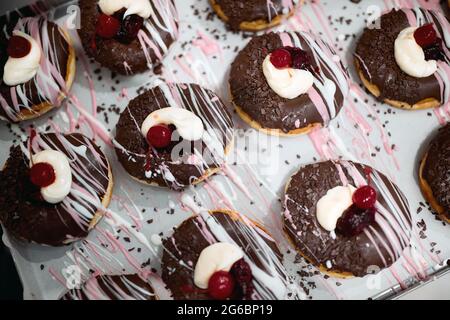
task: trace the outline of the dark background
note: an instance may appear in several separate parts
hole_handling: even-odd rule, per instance
[[[23,296],[23,292],[21,283],[17,274],[15,267],[8,249],[4,245],[2,240],[2,236],[3,232],[1,226],[0,229],[0,288],[0,300],[21,300]]]

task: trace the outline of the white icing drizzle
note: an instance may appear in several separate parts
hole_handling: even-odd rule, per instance
[[[203,131],[202,139],[198,140],[205,144],[207,151],[198,149],[199,145],[195,144],[194,153],[189,155],[182,159],[175,159],[161,163],[157,168],[151,167],[146,173],[147,179],[161,174],[166,183],[174,189],[179,189],[185,186],[177,180],[170,170],[169,166],[184,163],[196,166],[199,172],[205,172],[209,169],[217,167],[224,163],[225,157],[225,152],[222,141],[228,146],[233,138],[233,123],[226,111],[224,105],[217,96],[206,89],[190,84],[169,84],[157,79],[154,84],[156,85],[151,91],[155,94],[156,100],[158,91],[162,92],[166,101],[156,101],[164,108],[168,105],[172,108],[184,109],[192,113],[201,120]],[[116,142],[115,146],[128,155],[131,161],[136,158],[142,158],[147,155],[135,154],[127,150]],[[127,107],[134,122],[141,132],[142,128],[137,124],[130,111]],[[195,156],[195,162],[192,161],[192,156]],[[206,159],[203,155],[210,155]],[[197,135],[198,131],[194,134]]]
[[[68,299],[73,300],[109,300],[113,299],[120,300],[147,300],[155,295],[154,293],[149,291],[148,289],[137,284],[127,275],[115,276],[103,275],[101,276],[96,276],[91,278],[84,283],[80,289],[71,290],[63,297],[64,301]]]
[[[20,32],[28,35],[33,38],[42,53],[40,61],[40,65],[34,77],[30,80],[37,89],[37,93],[40,102],[49,102],[55,106],[59,106],[61,103],[60,95],[66,93],[66,88],[65,75],[63,75],[58,62],[58,56],[56,46],[61,45],[55,39],[55,35],[49,32],[47,21],[42,18],[34,17],[30,18],[21,18],[18,22],[14,30],[16,32]],[[0,106],[8,119],[15,122],[21,120],[19,114],[23,110],[27,110],[33,113],[32,107],[29,96],[30,82],[11,87],[9,96],[0,95]]]
[[[240,224],[235,224],[236,228],[240,228],[239,232],[245,237],[245,242],[248,242],[249,248],[257,259],[250,258],[244,251],[244,259],[250,266],[254,279],[253,283],[255,287],[254,299],[286,299],[289,285],[289,277],[284,267],[277,256],[269,246],[265,239],[269,236],[261,237],[261,231],[257,231],[257,227],[243,215],[238,215],[242,220]],[[231,243],[239,246],[226,231],[216,218],[203,208],[197,205],[191,196],[184,194],[181,199],[182,203],[198,215],[197,221],[203,221],[203,227],[198,226],[200,231],[210,243],[221,242]],[[256,265],[255,261],[259,262],[261,268]]]
[[[17,58],[9,57],[4,67],[3,80],[6,85],[11,86],[15,86],[27,82],[33,78],[36,74],[40,65],[41,55],[41,50],[38,43],[34,39],[28,35],[20,31],[16,30],[13,32],[14,36],[18,36],[24,38],[29,42],[30,46],[30,50],[28,54],[21,58]]]
[[[148,18],[149,19],[144,20],[144,27],[138,32],[138,38],[145,55],[147,62],[148,69],[153,69],[154,65],[154,62],[151,57],[151,50],[160,62],[169,49],[166,45],[161,35],[167,32],[174,41],[178,38],[178,13],[172,0],[152,0],[151,5],[152,9]]]
[[[412,222],[410,216],[410,210],[406,199],[400,190],[386,177],[382,178],[379,173],[374,170],[371,175],[370,183],[378,189],[378,199],[375,207],[377,211],[375,218],[375,225],[367,227],[364,232],[370,241],[370,245],[374,247],[385,267],[391,264],[402,256],[408,259],[405,248],[409,247],[412,230]],[[341,180],[351,178],[354,182],[356,187],[364,186],[370,184],[364,173],[359,170],[352,162],[344,161],[340,161],[335,163],[338,170],[342,172]],[[292,199],[286,197],[284,206],[286,209],[284,214],[289,220],[290,214],[287,208],[289,203],[293,202],[298,206],[302,207]],[[327,240],[322,237],[322,233],[318,231],[316,236],[320,238],[324,246],[329,246]],[[305,246],[307,254],[319,261],[321,260],[314,255],[313,250]],[[294,235],[296,228],[293,224],[288,227]],[[381,205],[386,202],[386,206]]]
[[[443,52],[445,56],[445,61],[437,61],[437,71],[433,74],[439,82],[441,97],[441,103],[444,104],[450,102],[450,69],[449,65],[450,59],[450,24],[445,16],[441,12],[428,10],[424,10],[419,7],[416,7],[412,9],[407,9],[405,8],[401,9],[406,15],[411,27],[415,27],[430,23],[435,23],[435,29],[439,38],[443,39]]]
[[[313,61],[320,68],[320,72],[313,73],[314,79],[314,85],[307,92],[310,99],[316,107],[324,122],[326,124],[332,119],[336,117],[338,110],[337,95],[342,94],[344,101],[349,91],[349,76],[341,61],[336,61],[336,54],[332,48],[323,41],[314,37],[308,33],[302,32],[284,32],[279,34],[284,46],[294,46],[306,50],[306,46],[310,49]]]
[[[378,172],[373,171],[371,175],[371,182],[378,190],[378,200],[376,204],[377,213],[375,219],[383,234],[379,234],[374,228],[366,228],[364,232],[370,235],[370,238],[377,239],[379,243],[383,244],[385,250],[389,253],[390,257],[380,256],[383,261],[386,261],[393,256],[397,259],[401,257],[405,248],[409,245],[410,241],[412,226],[409,213],[409,206],[404,196],[395,184],[386,178],[382,178]],[[345,168],[350,177],[360,186],[368,184],[368,182],[364,175],[351,162],[342,162],[342,167]],[[377,248],[377,252],[382,253],[376,241],[371,244]],[[382,199],[386,203],[387,207],[381,204]]]
[[[37,154],[45,150],[53,150],[61,152],[65,154],[70,165],[70,170],[72,174],[72,182],[69,194],[59,203],[54,207],[58,210],[59,207],[68,212],[72,218],[81,229],[88,230],[90,224],[99,208],[103,208],[102,203],[102,199],[99,195],[105,195],[107,191],[102,182],[95,179],[91,174],[92,170],[96,170],[105,181],[109,181],[109,177],[105,172],[108,167],[108,162],[103,156],[96,151],[95,146],[90,140],[80,135],[78,142],[84,145],[91,155],[81,152],[83,150],[73,144],[62,134],[55,133],[51,138],[56,137],[57,141],[53,141],[40,134],[36,134],[30,146],[24,143],[19,144],[23,153],[30,162],[30,147],[33,155]],[[66,241],[68,243],[79,240],[68,235]]]

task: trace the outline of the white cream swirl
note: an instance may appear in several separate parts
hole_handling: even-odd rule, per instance
[[[149,130],[154,126],[160,124],[164,124],[168,125],[173,124],[177,129],[179,135],[184,139],[190,141],[195,141],[203,138],[204,128],[202,120],[196,115],[190,111],[182,108],[174,107],[168,107],[166,108],[158,109],[147,116],[141,127],[141,133],[146,137]]]
[[[135,14],[145,19],[147,19],[152,15],[153,11],[152,7],[149,0],[99,0],[99,6],[101,10],[104,14],[111,15],[120,10],[124,8],[126,9],[124,16],[125,17],[129,15]]]
[[[423,48],[418,45],[414,37],[414,32],[418,29],[414,27],[409,27],[400,32],[400,33],[395,41],[395,58],[398,65],[403,72],[413,77],[422,78],[430,76],[437,71],[437,62],[433,60],[426,61]]]
[[[336,229],[337,222],[344,212],[346,210],[351,206],[353,202],[352,200],[353,194],[356,190],[355,186],[349,185],[347,186],[338,186],[334,188],[329,190],[317,203],[316,208],[316,213],[317,219],[320,225],[326,230],[331,232]]]
[[[59,151],[51,150],[45,150],[40,152],[33,155],[33,163],[46,163],[50,164],[53,168],[55,173],[55,181],[50,185],[46,187],[41,188],[41,194],[45,201],[49,203],[54,204],[61,202],[70,193],[72,184],[72,174],[70,165],[68,159],[65,154]]]
[[[313,75],[307,70],[288,68],[278,69],[270,62],[270,53],[263,62],[263,72],[269,85],[275,93],[284,98],[289,99],[294,99],[308,91],[312,87],[314,80]]]
[[[4,67],[3,80],[6,85],[10,86],[14,86],[25,83],[33,78],[36,74],[40,66],[41,57],[42,53],[41,49],[37,41],[27,34],[17,30],[13,31],[13,35],[22,37],[26,39],[30,44],[31,48],[29,53],[25,56],[21,58],[17,58],[9,57]]]
[[[203,249],[196,264],[194,272],[194,282],[196,286],[202,289],[207,289],[209,280],[214,273],[220,271],[229,271],[235,262],[243,258],[243,251],[236,245],[224,242],[220,242],[211,245]]]

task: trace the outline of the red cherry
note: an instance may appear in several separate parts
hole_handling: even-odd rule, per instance
[[[341,234],[348,237],[356,236],[364,231],[363,230],[375,222],[376,208],[362,209],[354,204],[349,207],[337,221],[336,230]]]
[[[234,263],[230,271],[236,281],[237,285],[241,288],[242,297],[247,300],[251,300],[254,289],[252,282],[253,278],[252,272],[249,264],[242,258]]]
[[[377,200],[377,193],[375,189],[368,185],[367,185],[357,189],[354,193],[352,198],[353,202],[358,208],[363,209],[369,209],[374,207]]]
[[[119,30],[121,25],[120,21],[116,18],[112,16],[109,16],[105,14],[100,14],[97,21],[96,30],[96,34],[101,37],[106,39],[110,39],[116,36]]]
[[[421,26],[414,32],[414,37],[418,45],[424,48],[434,44],[435,43],[437,39],[437,35],[432,23]]]
[[[172,130],[166,125],[160,124],[152,127],[148,130],[147,135],[147,140],[151,146],[152,146],[156,148],[164,148],[170,145],[171,141],[172,134]]]
[[[283,48],[280,48],[275,50],[271,53],[270,60],[271,62],[275,67],[279,69],[286,68],[290,67],[292,64],[292,60],[291,53],[287,50]]]
[[[230,271],[238,283],[251,283],[253,279],[253,277],[251,269],[249,265],[244,259],[240,259],[233,264],[231,269]]]
[[[208,285],[208,292],[211,297],[217,300],[223,300],[227,299],[231,297],[233,293],[235,285],[235,280],[229,272],[223,271],[218,271],[213,274],[209,280]]]
[[[31,44],[26,38],[19,36],[13,35],[10,39],[8,43],[7,52],[10,57],[15,58],[21,58],[26,56],[31,50]]]
[[[46,163],[36,163],[31,167],[30,172],[30,179],[33,184],[41,188],[46,187],[50,185],[54,182],[56,178],[54,169],[50,164]]]

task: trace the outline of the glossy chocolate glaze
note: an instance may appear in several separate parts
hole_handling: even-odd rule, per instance
[[[307,94],[304,94],[294,99],[286,99],[281,97],[271,89],[264,75],[262,65],[266,56],[274,50],[284,46],[278,33],[269,33],[264,35],[254,37],[242,51],[238,55],[232,65],[230,76],[230,88],[234,103],[264,128],[271,129],[280,129],[285,132],[305,127],[312,124],[317,124],[326,125],[321,115],[316,107]],[[334,105],[337,114],[342,107],[346,93],[342,92],[337,83],[335,83],[337,89],[335,94]],[[318,66],[313,58],[312,65],[313,69],[318,68],[324,73],[327,78],[332,79],[328,69],[323,67],[321,63]],[[312,57],[312,51],[299,33],[296,33],[301,40],[302,48]]]
[[[305,166],[293,175],[285,194],[284,228],[291,241],[303,255],[315,265],[325,266],[329,260],[332,264],[332,271],[347,272],[360,277],[367,275],[368,267],[377,266],[381,269],[390,266],[395,262],[379,239],[375,237],[377,244],[386,260],[386,267],[375,247],[365,233],[351,237],[343,236],[336,231],[336,239],[332,237],[329,231],[322,228],[316,217],[316,203],[331,189],[343,184],[337,168],[333,162],[329,161]],[[411,216],[406,201],[396,186],[390,183],[387,177],[378,173],[384,183],[389,186],[389,191],[393,196],[395,203],[404,210],[400,212],[411,225]],[[383,241],[389,244],[389,239],[378,224],[374,222],[372,226],[382,237]],[[385,199],[380,196],[381,192],[374,183],[370,185],[378,191],[378,200],[383,207],[388,207]],[[355,168],[364,176],[366,166],[359,164],[354,164]],[[347,170],[342,166],[349,183],[355,186],[355,182]]]
[[[174,231],[173,235],[163,241],[164,252],[162,258],[162,278],[172,293],[175,300],[210,300],[211,298],[208,293],[196,287],[194,283],[194,273],[195,265],[203,249],[209,246],[210,244],[202,232],[202,225],[205,223],[201,217],[194,217],[185,221],[178,227]],[[228,214],[217,212],[213,212],[213,216],[226,231],[235,242],[241,244],[241,247],[252,261],[260,268],[264,268],[259,259],[258,255],[247,241],[249,235],[244,235],[239,225],[244,222],[234,219]],[[274,242],[264,238],[269,247],[281,261],[282,255]],[[192,268],[184,266],[179,262],[182,261],[186,264],[192,262]],[[211,231],[208,226],[204,226],[210,233]],[[237,296],[232,299],[241,299]]]
[[[4,169],[0,173],[0,221],[10,234],[21,240],[53,246],[58,246],[88,236],[88,227],[80,226],[65,208],[65,201],[54,205],[41,200],[39,189],[31,183],[29,176],[30,165],[27,157],[19,146],[13,146],[11,150],[10,156]],[[92,151],[87,148],[85,157],[78,157],[71,166],[76,165],[85,168],[84,172],[90,176],[106,190],[108,186],[108,166],[106,158],[100,149],[94,145],[94,149],[101,157],[99,161]],[[50,133],[39,135],[45,142],[57,146],[52,150],[58,150],[69,156],[67,151],[60,141],[57,134]],[[64,136],[73,147],[86,146],[88,139],[79,133]],[[92,215],[99,209],[89,204],[86,208]],[[73,175],[73,183],[81,184],[77,176]],[[105,194],[96,193],[99,198],[103,198]],[[72,194],[66,196],[72,198]]]
[[[432,141],[428,152],[426,161],[423,172],[423,176],[428,183],[438,204],[444,208],[444,215],[448,218],[450,218],[450,122],[445,127],[441,128],[436,136]]]
[[[380,91],[380,100],[389,99],[404,102],[413,105],[427,98],[436,98],[439,102],[443,100],[438,80],[435,75],[424,78],[417,78],[410,76],[401,70],[395,59],[394,44],[399,33],[406,28],[411,27],[406,14],[403,10],[408,10],[410,9],[397,10],[393,10],[381,17],[381,28],[365,29],[357,44],[355,58],[359,63],[365,78],[378,87]],[[443,30],[438,20],[434,19],[433,21],[426,21],[435,23],[438,29]],[[424,13],[427,10],[421,9]]]

